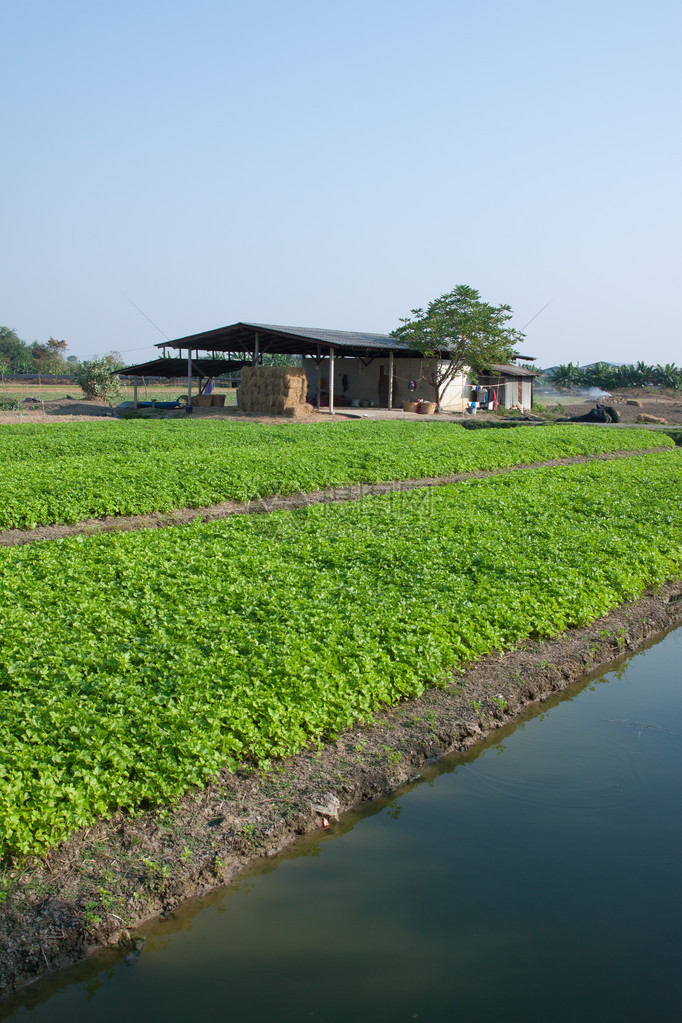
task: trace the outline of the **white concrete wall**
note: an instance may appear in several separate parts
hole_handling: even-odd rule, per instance
[[[463,412],[468,404],[472,399],[472,390],[471,385],[468,381],[468,371],[463,371],[456,375],[447,385],[442,396],[442,400],[441,407],[442,411],[455,412]]]
[[[402,408],[403,401],[415,401],[421,399],[428,401],[436,401],[435,391],[428,381],[429,371],[428,360],[399,358],[394,360],[394,370],[396,381],[396,387],[394,403],[395,407]],[[410,381],[414,381],[416,386],[414,390],[410,390]]]
[[[336,357],[334,372],[335,385],[334,389],[335,399],[342,395],[359,401],[366,400],[374,403],[374,407],[386,406],[385,396],[380,398],[380,381],[383,368],[387,379],[389,368],[389,357],[375,358],[366,366],[357,358]],[[393,404],[394,408],[402,408],[402,402],[421,399],[435,401],[435,390],[428,382],[435,360],[393,358],[395,386]],[[463,411],[470,398],[470,391],[465,373],[459,373],[449,384],[443,396],[443,410]],[[304,357],[302,362],[308,381],[308,394],[315,396],[317,384],[317,367],[314,358]],[[323,358],[321,364],[322,391],[328,391],[329,377],[329,359]],[[410,390],[410,380],[416,384],[415,390]],[[344,377],[347,386],[344,390]]]
[[[388,368],[388,359],[375,359],[366,366],[358,359],[336,356],[334,368],[334,400],[343,395],[349,399],[366,400],[373,403],[375,407],[379,407],[379,385],[381,364]],[[317,386],[317,364],[313,358],[303,357],[303,364],[308,382],[308,394],[315,397]],[[329,391],[330,360],[324,357],[321,361],[321,389],[324,393]],[[344,390],[344,377],[347,386]]]
[[[389,366],[389,357],[375,358],[366,367],[360,359],[337,356],[335,360],[335,399],[343,395],[353,400],[373,402],[375,407],[386,407],[385,397],[380,398],[380,381],[383,366],[387,378]],[[435,392],[429,381],[436,360],[394,358],[394,377],[396,382],[393,404],[394,408],[402,408],[402,401],[421,399],[435,401]],[[473,399],[471,386],[468,382],[468,371],[463,371],[450,381],[443,395],[442,410],[452,412],[463,412],[469,402]],[[513,379],[489,386],[496,386],[499,404],[508,408],[519,405],[519,379]],[[305,356],[302,363],[307,375],[309,395],[315,396],[317,383],[317,368],[314,359]],[[532,406],[532,381],[525,378],[521,382],[522,394],[521,405],[523,410],[530,410]],[[329,375],[329,358],[323,358],[321,363],[322,391],[328,391]],[[414,391],[409,388],[410,380],[416,383]],[[344,376],[347,385],[344,390]]]

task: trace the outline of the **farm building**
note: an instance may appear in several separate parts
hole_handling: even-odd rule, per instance
[[[240,322],[231,325],[159,344],[162,349],[173,348],[186,355],[189,375],[193,363],[202,351],[215,358],[218,353],[231,360],[250,360],[257,365],[265,354],[300,356],[306,377],[308,400],[318,408],[361,407],[402,408],[403,401],[434,400],[434,390],[428,382],[436,360],[422,358],[412,349],[389,335]],[[441,405],[442,411],[463,412],[470,403],[492,404],[494,398],[503,407],[532,408],[534,371],[514,365],[490,366],[487,376],[478,378],[465,371],[457,375],[447,387]]]

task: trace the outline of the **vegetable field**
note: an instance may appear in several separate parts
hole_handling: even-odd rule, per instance
[[[637,429],[610,431],[572,425],[472,433],[450,423],[368,422],[266,425],[207,421],[128,422],[0,427],[0,528],[28,528],[56,523],[74,523],[89,517],[138,514],[218,503],[227,499],[242,501],[345,485],[429,477],[592,453],[636,450],[656,446],[675,446],[672,438]]]
[[[40,851],[103,813],[169,800],[248,755],[265,762],[370,716],[377,707],[415,694],[447,677],[448,670],[496,649],[510,648],[530,634],[546,637],[594,619],[652,585],[680,575],[682,564],[682,451],[540,470],[353,502],[137,533],[100,535],[0,550],[2,654],[0,665],[0,824],[2,854]],[[421,429],[395,458],[406,473],[451,471],[476,461],[549,457],[547,448],[519,451],[519,444],[540,445],[622,443],[644,444],[640,436],[623,431],[515,431],[486,437]],[[324,450],[307,475],[302,457],[296,470],[309,486],[338,481],[342,463],[355,478],[392,473],[386,454],[367,466],[369,446],[362,430],[356,431],[358,458],[345,432],[313,428]],[[286,477],[276,472],[287,444],[296,453],[295,435],[275,430],[259,484],[281,488]],[[240,496],[248,496],[246,464],[257,473],[248,443],[230,451],[240,470]],[[171,435],[160,460],[192,458],[170,438],[189,439],[182,432]],[[38,437],[27,467],[46,466]],[[140,430],[138,472],[150,456]],[[82,455],[107,461],[119,456],[115,450]],[[193,459],[195,477],[200,480],[209,463]],[[439,449],[450,443],[448,464],[439,460]],[[345,461],[334,456],[340,444],[346,444]]]

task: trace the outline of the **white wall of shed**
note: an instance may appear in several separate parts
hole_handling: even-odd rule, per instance
[[[374,407],[387,406],[386,395],[380,399],[380,382],[383,368],[386,379],[389,371],[389,358],[375,358],[366,365],[360,359],[340,356],[337,352],[335,363],[334,382],[334,396],[336,400],[341,396],[351,400],[372,402]],[[394,407],[401,408],[403,400],[416,400],[419,396],[431,401],[431,389],[423,382],[419,382],[420,359],[400,359],[394,358],[394,377],[396,384],[394,402]],[[317,370],[315,359],[305,356],[302,363],[307,377],[309,394],[314,392],[316,386]],[[329,391],[329,359],[323,358],[321,363],[322,391]],[[409,390],[409,382],[413,378],[419,387],[413,392]]]
[[[463,412],[472,399],[472,385],[468,382],[469,374],[468,370],[464,370],[455,375],[448,383],[443,392],[441,402],[441,410],[445,412]],[[433,364],[429,359],[425,366],[425,372],[429,370]]]
[[[334,397],[344,396],[350,400],[373,402],[375,407],[380,407],[380,383],[383,367],[386,377],[389,371],[389,358],[375,358],[366,365],[360,359],[341,356],[337,354],[334,373],[335,383]],[[429,380],[435,365],[435,360],[394,358],[395,397],[393,401],[394,407],[400,409],[403,402],[416,400],[435,401],[435,391]],[[442,408],[448,411],[463,411],[471,397],[471,388],[467,381],[467,372],[461,372],[449,382],[443,395]],[[304,356],[302,363],[307,376],[309,396],[316,391],[317,369],[315,359]],[[329,360],[324,358],[321,363],[322,391],[329,391]],[[415,385],[415,390],[410,389],[411,380]],[[387,403],[384,396],[382,404],[385,408]]]

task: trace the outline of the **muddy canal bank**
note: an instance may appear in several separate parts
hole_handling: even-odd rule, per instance
[[[150,917],[171,912],[181,901],[225,883],[256,857],[273,856],[299,835],[323,827],[325,817],[334,829],[334,816],[363,800],[387,793],[417,775],[424,764],[455,750],[465,750],[517,716],[526,705],[548,698],[682,620],[682,580],[623,607],[596,622],[548,643],[529,642],[516,652],[484,658],[441,688],[379,714],[373,724],[329,738],[322,750],[311,749],[263,770],[244,764],[237,774],[224,772],[211,785],[184,798],[172,808],[148,810],[135,817],[121,815],[79,833],[43,859],[32,859],[1,876],[5,900],[0,911],[0,993],[6,994],[55,969],[76,963],[106,945],[120,942],[133,948],[130,932]]]

